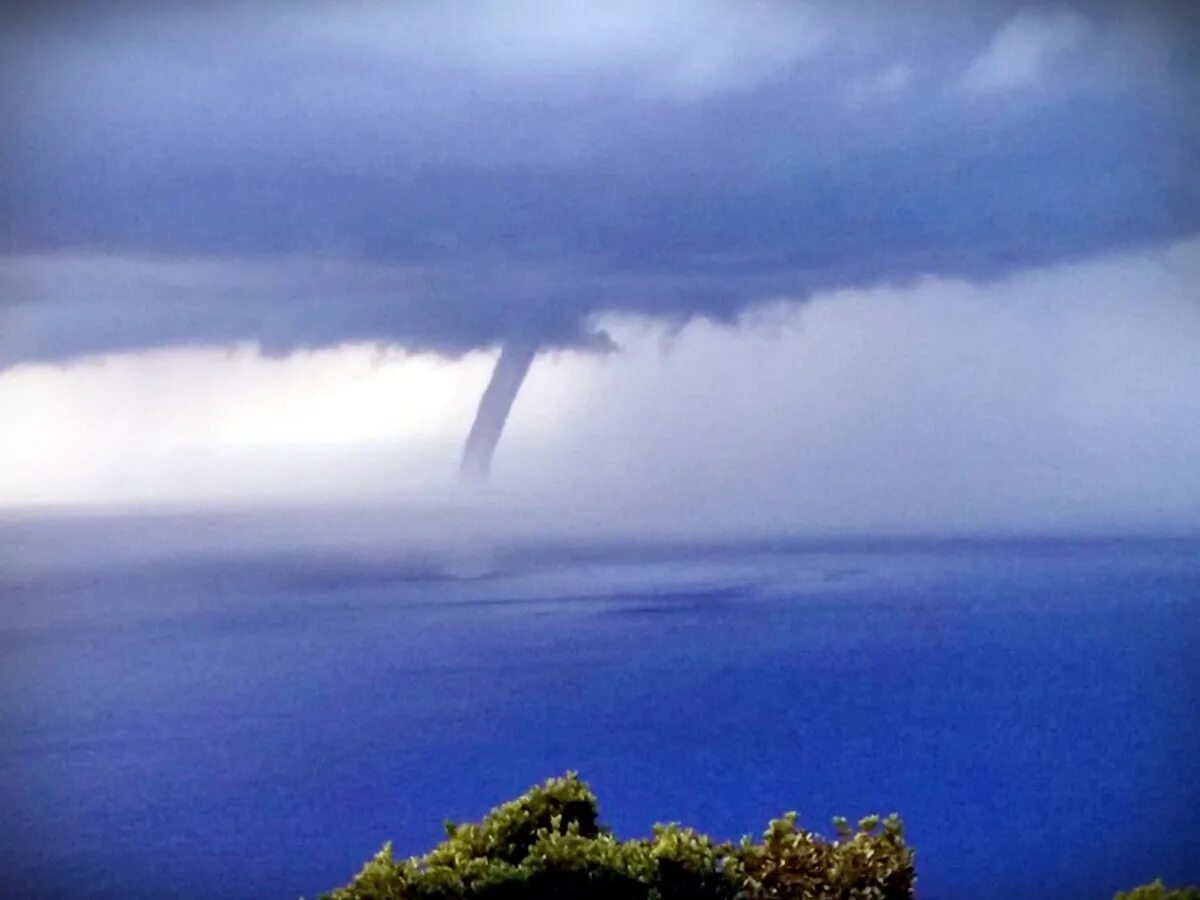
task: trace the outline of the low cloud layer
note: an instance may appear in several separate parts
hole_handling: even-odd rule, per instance
[[[258,342],[269,354],[356,340],[455,355],[517,337],[547,346],[608,347],[600,320],[613,315],[642,316],[677,324],[698,316],[728,322],[764,301],[936,276],[987,282],[1025,269],[1147,247],[1200,231],[1197,19],[1180,4],[880,4],[691,2],[647,4],[531,1],[500,4],[329,4],[111,7],[10,15],[2,38],[4,147],[0,152],[0,365],[166,345]]]
[[[160,351],[59,365],[24,364],[0,375],[0,504],[187,505],[322,503],[380,505],[409,522],[412,508],[449,510],[437,525],[449,536],[478,531],[693,532],[786,528],[800,531],[1195,530],[1200,524],[1200,308],[1200,243],[1195,240],[1109,260],[1043,268],[981,286],[954,279],[926,279],[910,287],[839,291],[763,308],[734,329],[697,321],[677,332],[647,319],[616,317],[600,321],[625,347],[620,355],[556,352],[536,359],[485,491],[462,493],[455,486],[457,451],[492,359],[473,352],[457,361],[357,345],[265,358],[252,349]],[[461,519],[450,514],[462,504],[476,504]]]

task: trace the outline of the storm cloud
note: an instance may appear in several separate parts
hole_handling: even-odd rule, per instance
[[[359,4],[118,6],[10,15],[3,37],[3,183],[0,187],[0,364],[167,345],[256,341],[270,353],[357,340],[453,354],[519,339],[543,346],[610,347],[598,316],[629,313],[681,323],[695,317],[732,322],[753,304],[848,287],[910,283],[930,275],[986,282],[1021,270],[1162,243],[1200,231],[1200,28],[1180,4],[923,4],[737,3],[702,0],[656,4],[565,2]]]

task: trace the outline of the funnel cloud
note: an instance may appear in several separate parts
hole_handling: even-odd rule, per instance
[[[534,341],[516,339],[506,342],[503,346],[488,384],[483,394],[464,448],[460,470],[460,479],[465,483],[475,483],[487,480],[496,448],[512,406],[537,352],[537,345]]]

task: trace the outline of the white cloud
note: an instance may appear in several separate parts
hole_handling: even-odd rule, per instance
[[[0,373],[0,413],[7,426],[0,440],[0,504],[182,501],[361,494],[365,489],[355,465],[371,447],[387,446],[401,487],[421,486],[433,471],[453,472],[453,451],[470,421],[470,408],[487,377],[491,361],[481,352],[456,361],[359,344],[295,353],[288,357],[264,357],[251,344],[227,349],[192,347],[95,357],[61,365],[21,365]]]
[[[995,34],[987,50],[970,65],[962,80],[962,88],[971,93],[987,93],[1034,86],[1050,75],[1047,67],[1058,58],[1078,47],[1090,31],[1090,23],[1083,15],[1069,11],[1023,12],[1017,14]]]
[[[750,88],[813,52],[827,40],[831,27],[812,4],[774,0],[746,3],[729,0],[669,0],[652,4],[621,0],[520,0],[499,5],[451,3],[428,6],[401,5],[383,10],[375,4],[346,4],[332,14],[323,8],[318,18],[301,11],[294,13],[295,31],[319,45],[332,41],[361,54],[391,58],[436,58],[449,68],[482,69],[492,77],[521,80],[585,72],[626,81],[647,95],[687,101]]]

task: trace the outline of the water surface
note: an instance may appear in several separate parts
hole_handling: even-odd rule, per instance
[[[177,517],[143,522],[26,519],[3,524],[0,571],[0,880],[6,896],[295,898],[342,883],[387,838],[404,854],[422,851],[439,838],[443,818],[470,819],[550,774],[578,769],[600,794],[603,818],[623,836],[643,834],[655,820],[680,820],[728,838],[760,830],[769,817],[796,808],[809,826],[826,829],[831,816],[900,811],[918,851],[919,893],[927,898],[1097,897],[1153,877],[1200,882],[1200,540],[1013,540],[650,542],[473,542],[448,549],[417,541],[246,542],[258,529],[252,518],[238,521],[235,541],[220,518]]]

